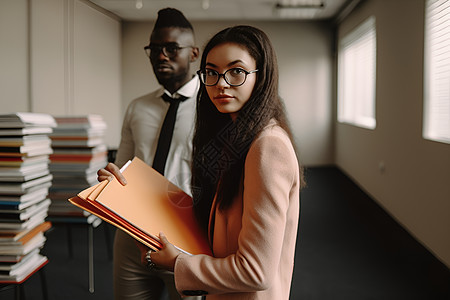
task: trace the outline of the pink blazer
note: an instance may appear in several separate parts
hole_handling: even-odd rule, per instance
[[[298,161],[290,140],[283,129],[273,122],[253,141],[246,158],[244,176],[240,193],[231,208],[223,212],[218,210],[214,202],[211,212],[210,224],[214,220],[213,244],[212,244],[214,256],[180,254],[176,260],[174,273],[176,287],[181,295],[207,295],[207,299],[265,299],[270,300],[289,299],[292,276],[299,215],[299,192],[300,186]]]

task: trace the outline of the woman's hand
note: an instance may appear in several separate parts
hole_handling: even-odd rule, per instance
[[[157,268],[168,270],[173,272],[175,264],[176,259],[181,252],[172,245],[168,240],[162,231],[159,235],[162,246],[161,250],[155,252],[151,252],[151,261],[155,264]]]
[[[114,179],[114,177],[123,185],[124,185],[128,184],[125,178],[120,171],[119,167],[112,163],[108,163],[108,164],[105,168],[98,170],[97,175],[98,175],[97,180],[100,182],[106,180],[110,181]]]

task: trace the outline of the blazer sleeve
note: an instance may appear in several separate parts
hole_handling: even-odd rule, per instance
[[[297,159],[291,143],[283,131],[283,133],[264,135],[254,141],[247,155],[245,163],[244,182],[242,227],[238,238],[238,252],[223,258],[216,258],[204,255],[189,256],[185,254],[180,254],[175,263],[175,281],[177,289],[182,295],[185,290],[204,291],[209,294],[217,294],[235,292],[250,292],[268,289],[271,285],[279,269],[286,225],[291,192],[299,173]]]

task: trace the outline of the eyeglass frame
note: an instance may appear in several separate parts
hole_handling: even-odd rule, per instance
[[[179,45],[176,43],[168,43],[166,44],[158,45],[154,45],[150,44],[144,47],[144,50],[149,58],[152,56],[152,46],[155,50],[159,50],[154,54],[158,53],[158,54],[162,52],[164,56],[168,57],[169,58],[173,58],[177,56],[179,50],[187,48],[194,48],[194,46],[183,46]],[[174,47],[175,51],[175,53],[170,55],[167,51],[167,47],[170,47]]]
[[[221,77],[223,77],[226,83],[231,86],[234,87],[242,86],[246,81],[247,76],[250,74],[258,72],[260,70],[256,69],[251,71],[248,71],[240,67],[234,67],[236,68],[231,68],[222,73],[217,72],[216,70],[210,69],[199,70],[196,72],[200,78],[200,81],[206,86],[213,86],[217,85],[220,80]],[[225,76],[226,73],[232,70],[236,70],[237,68],[245,73],[245,77],[242,83],[237,85],[229,83],[226,77]],[[203,81],[202,76],[202,72],[207,70],[212,71],[217,73],[217,81],[213,84],[207,84]]]

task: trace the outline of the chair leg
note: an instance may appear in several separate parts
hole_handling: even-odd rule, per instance
[[[16,285],[14,289],[15,300],[20,300],[20,285]]]
[[[46,276],[44,268],[42,268],[39,273],[40,273],[41,285],[41,286],[43,297],[44,300],[48,300],[48,294],[47,283]]]
[[[109,226],[105,221],[103,225],[104,228],[105,238],[107,250],[107,253],[109,260],[112,260],[113,254],[112,255],[111,240]]]
[[[71,224],[66,224],[67,233],[68,249],[69,254],[69,258],[73,258],[73,254],[72,235],[72,229],[70,225]]]
[[[89,254],[89,289],[90,293],[94,293],[94,262],[93,251],[94,253],[93,244],[93,227],[92,225],[88,225],[88,244],[89,250],[88,248]]]
[[[25,300],[25,296],[23,284],[17,284],[15,288],[15,300],[19,300],[21,299]]]

